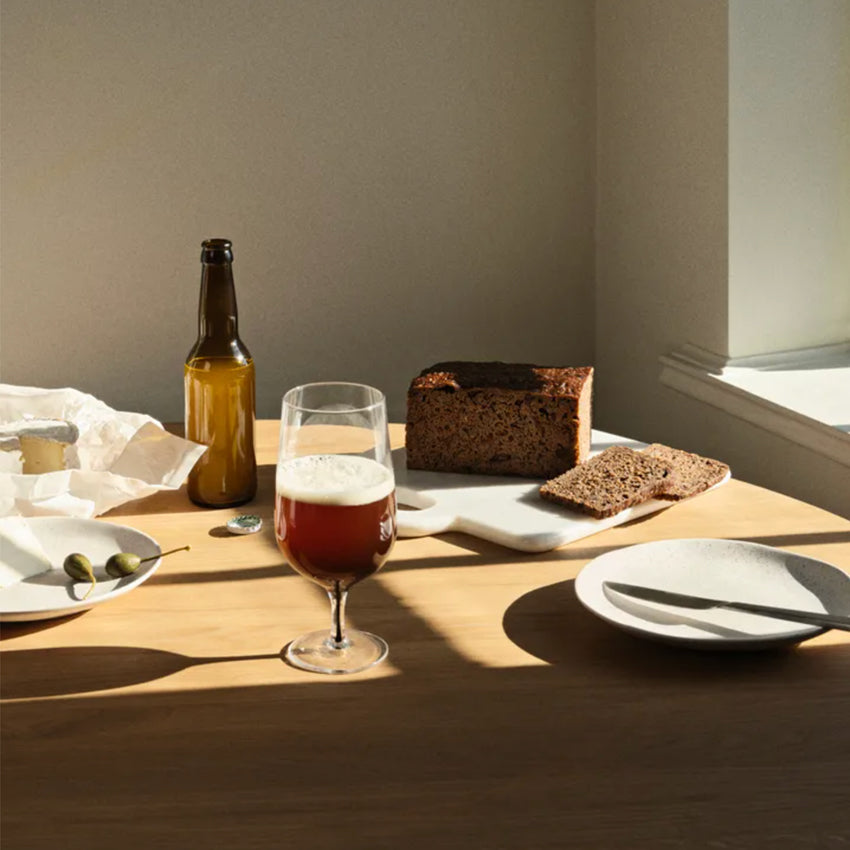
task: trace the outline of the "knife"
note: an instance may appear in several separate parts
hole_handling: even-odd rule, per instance
[[[689,608],[701,609],[722,608],[753,613],[805,624],[850,631],[850,616],[820,612],[798,610],[745,602],[729,601],[667,591],[659,589],[611,581],[602,581],[603,587],[641,600]]]

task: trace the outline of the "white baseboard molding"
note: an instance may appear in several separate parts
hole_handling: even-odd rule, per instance
[[[803,358],[792,359],[793,352],[735,360],[725,360],[688,344],[681,350],[661,357],[660,382],[666,386],[806,448],[850,468],[850,433],[835,424],[823,422],[724,381],[723,370],[728,367],[762,369],[789,369],[793,365],[810,367],[814,363],[822,363],[825,355],[828,362],[847,362],[850,358],[850,344],[798,352]],[[842,392],[850,399],[849,388],[837,385],[844,382],[843,372],[836,371],[836,393]],[[841,424],[846,428],[850,420]]]
[[[783,351],[733,358],[726,358],[686,342],[679,350],[672,352],[671,357],[684,361],[713,374],[721,374],[725,368],[749,368],[763,370],[772,370],[819,367],[824,368],[850,364],[850,342],[846,342],[810,348]]]

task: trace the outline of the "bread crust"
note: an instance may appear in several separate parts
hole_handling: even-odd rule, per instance
[[[660,494],[660,498],[677,501],[703,492],[723,480],[730,471],[729,465],[720,461],[658,443],[653,443],[644,450],[645,454],[664,460],[672,466],[672,472],[668,479],[665,492]]]
[[[408,390],[406,442],[408,468],[434,471],[549,478],[575,466],[587,457],[590,445],[593,368],[589,367],[547,367],[513,363],[452,361],[435,364],[413,379]]]

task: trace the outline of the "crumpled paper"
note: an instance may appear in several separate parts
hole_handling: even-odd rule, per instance
[[[81,432],[76,445],[66,449],[66,470],[37,475],[23,475],[19,451],[0,451],[0,516],[59,516],[94,517],[124,503],[164,490],[179,488],[206,447],[169,434],[158,421],[144,414],[116,411],[95,397],[71,388],[49,389],[0,384],[0,422],[9,422],[25,418],[51,418],[72,421]]]

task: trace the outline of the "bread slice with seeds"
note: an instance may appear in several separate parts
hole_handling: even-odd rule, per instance
[[[584,463],[545,483],[540,489],[540,495],[545,499],[585,513],[598,518],[610,517],[629,507],[642,503],[664,492],[672,467],[668,461],[624,446],[611,446]]]
[[[658,494],[660,498],[671,500],[680,500],[703,492],[723,480],[730,471],[728,465],[720,461],[682,450],[672,448],[663,444],[653,443],[644,450],[645,454],[666,462],[672,467],[672,474],[668,477],[665,492]]]

